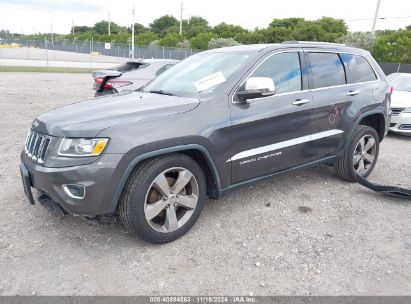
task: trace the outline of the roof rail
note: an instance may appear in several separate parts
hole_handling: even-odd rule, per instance
[[[288,41],[285,41],[280,44],[310,44],[327,45],[343,46],[347,46],[346,44],[342,44],[326,42],[312,41],[301,41],[292,40]]]

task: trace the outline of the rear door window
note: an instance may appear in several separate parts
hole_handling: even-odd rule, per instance
[[[376,75],[375,75],[374,71],[367,60],[363,57],[359,55],[354,55],[342,53],[341,57],[343,61],[349,69],[349,73],[347,75],[347,79],[350,84],[354,83],[372,81],[377,79]]]
[[[345,70],[338,54],[334,53],[316,53],[312,52],[308,53],[310,62],[312,74],[313,82],[313,88],[323,88],[333,86],[342,85],[346,84]]]

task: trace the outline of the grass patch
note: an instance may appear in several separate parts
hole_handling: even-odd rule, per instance
[[[0,72],[34,72],[55,73],[90,73],[99,69],[93,68],[76,68],[54,67],[36,67],[6,66],[0,66]]]

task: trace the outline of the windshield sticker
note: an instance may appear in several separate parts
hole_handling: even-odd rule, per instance
[[[216,73],[205,77],[195,82],[195,86],[198,92],[201,92],[209,89],[213,87],[226,81],[226,80],[223,73],[220,71]]]

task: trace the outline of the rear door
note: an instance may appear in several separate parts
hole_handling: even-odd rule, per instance
[[[356,88],[347,84],[347,80],[346,69],[338,52],[330,50],[305,49],[305,57],[309,67],[309,84],[312,95],[313,111],[312,132],[318,136],[307,144],[307,157],[312,161],[330,157],[336,155],[345,141],[346,133],[351,123],[344,118],[352,115],[347,115],[350,105],[358,99]]]

